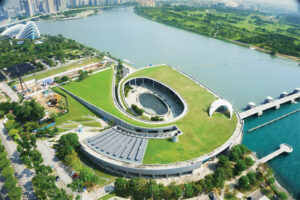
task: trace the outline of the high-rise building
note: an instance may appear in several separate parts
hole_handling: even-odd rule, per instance
[[[156,5],[156,4],[155,0],[138,0],[138,2],[140,6],[155,7]]]
[[[34,11],[35,6],[33,1],[31,0],[20,0],[21,10],[25,10],[26,17],[27,16],[32,17],[35,13],[35,9]]]
[[[56,11],[55,8],[54,0],[45,0],[46,2],[46,9],[47,13],[54,13]]]

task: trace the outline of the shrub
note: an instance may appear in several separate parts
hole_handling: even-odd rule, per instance
[[[248,172],[247,175],[248,179],[249,177],[250,184],[254,184],[256,181],[256,174],[253,172]]]
[[[15,137],[13,136],[18,135],[19,131],[16,129],[10,129],[8,133],[10,135],[8,136]]]
[[[151,117],[151,121],[163,121],[163,118],[162,118],[158,116],[154,116],[156,117]]]
[[[253,159],[251,157],[247,157],[246,156],[245,161],[247,165],[248,166],[252,166],[254,163]]]
[[[241,178],[240,176],[239,183],[239,187],[242,188],[247,189],[249,186],[249,182],[250,184],[249,178],[246,176],[242,176]]]
[[[67,82],[69,79],[69,77],[67,76],[63,76],[61,79],[62,82]]]
[[[132,103],[131,107],[134,111],[135,113],[141,116],[142,115],[143,115],[144,110],[138,107],[137,105],[133,104]]]
[[[267,183],[270,185],[274,184],[275,182],[275,178],[273,177],[271,177],[267,179]]]
[[[288,198],[288,194],[285,192],[280,192],[279,191],[278,196],[281,200],[287,200]]]
[[[2,110],[0,110],[0,118],[3,118],[5,114],[6,113]]]

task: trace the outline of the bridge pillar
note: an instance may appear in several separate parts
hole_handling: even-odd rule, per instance
[[[295,99],[292,99],[290,102],[291,104],[295,103]]]
[[[263,111],[261,109],[257,114],[257,116],[261,116],[263,113]]]

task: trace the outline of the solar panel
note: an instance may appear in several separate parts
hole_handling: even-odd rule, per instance
[[[107,130],[106,130],[101,133],[100,134],[85,140],[86,144],[100,154],[104,155],[108,157],[113,158],[117,160],[136,163],[140,163],[143,159],[147,144],[148,139],[131,136],[125,134],[121,131],[112,128]]]

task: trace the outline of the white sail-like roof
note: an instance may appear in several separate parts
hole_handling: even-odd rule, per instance
[[[40,37],[40,33],[35,23],[31,21],[30,21],[25,24],[18,24],[7,29],[0,34],[3,36],[7,36],[12,38],[21,39],[35,39]]]
[[[221,107],[225,107],[229,110],[230,114],[230,120],[232,117],[233,112],[233,108],[232,106],[228,101],[223,99],[219,99],[219,100],[214,101],[211,105],[209,109],[209,116],[211,117],[215,111],[219,109]]]
[[[16,37],[16,39],[33,39],[38,38],[40,37],[40,33],[35,23],[31,21],[29,23],[28,21],[20,31]]]
[[[24,26],[24,24],[17,24],[17,25],[7,28],[6,30],[1,33],[1,36],[15,37],[20,31]]]

